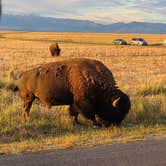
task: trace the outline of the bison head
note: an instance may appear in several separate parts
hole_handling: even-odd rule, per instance
[[[98,109],[98,113],[97,118],[98,116],[98,122],[104,127],[109,127],[111,124],[119,126],[122,121],[125,117],[128,112],[129,112],[130,106],[131,106],[129,97],[126,94],[119,90],[116,90],[115,93],[111,94],[109,98],[108,96],[108,100],[105,101],[104,104],[100,104],[97,109]]]

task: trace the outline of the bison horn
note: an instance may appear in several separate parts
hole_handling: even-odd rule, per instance
[[[113,101],[113,104],[112,102],[113,107],[117,107],[118,106],[118,102],[120,99],[120,97],[119,97]]]

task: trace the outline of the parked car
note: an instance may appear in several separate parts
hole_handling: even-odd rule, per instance
[[[163,45],[166,46],[166,40],[164,40]]]
[[[139,45],[143,46],[144,45],[148,45],[147,41],[145,39],[141,38],[132,38],[131,44],[134,45]]]
[[[113,42],[113,44],[120,45],[126,45],[128,43],[123,39],[115,39]]]

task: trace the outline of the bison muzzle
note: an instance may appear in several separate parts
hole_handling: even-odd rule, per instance
[[[78,114],[82,114],[86,118],[92,121],[94,126],[100,126],[107,127],[111,124],[119,125],[129,111],[130,107],[130,102],[129,97],[116,86],[113,76],[110,70],[103,64],[100,61],[87,59],[73,59],[69,60],[65,60],[57,62],[48,63],[34,69],[24,72],[19,76],[18,81],[18,89],[20,93],[20,96],[24,102],[22,109],[22,114],[25,118],[29,117],[30,108],[35,98],[38,98],[41,102],[49,107],[57,105],[70,105],[69,113],[73,118],[73,123],[78,123]]]

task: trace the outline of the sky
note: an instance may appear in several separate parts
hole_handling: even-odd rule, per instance
[[[15,14],[28,15],[37,15],[49,17],[62,18],[68,18],[84,20],[90,20],[99,23],[104,24],[108,24],[118,22],[130,22],[134,21],[145,22],[153,22],[166,23],[166,0],[2,0],[3,8],[3,13],[17,15]]]

